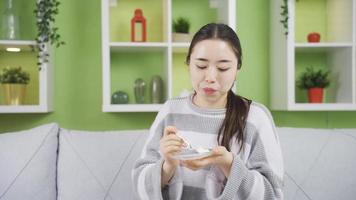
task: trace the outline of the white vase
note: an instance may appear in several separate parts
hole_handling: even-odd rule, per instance
[[[5,39],[12,40],[19,39],[19,19],[14,7],[13,2],[13,0],[3,0],[3,4],[5,8],[4,11],[1,16],[0,33],[0,37],[1,39]]]
[[[6,83],[8,84],[2,84],[2,90],[4,97],[4,104],[7,105],[23,105],[25,100],[26,88],[27,85],[25,84],[10,84]]]

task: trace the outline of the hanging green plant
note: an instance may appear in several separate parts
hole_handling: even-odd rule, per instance
[[[283,5],[281,5],[281,12],[280,14],[282,18],[280,21],[282,24],[285,30],[284,33],[287,37],[288,33],[288,21],[289,17],[288,4],[288,0],[283,0]]]
[[[65,44],[65,42],[61,40],[60,35],[58,32],[58,28],[54,26],[55,20],[55,15],[59,13],[58,7],[61,3],[56,0],[38,0],[36,4],[36,9],[33,11],[36,15],[36,21],[38,32],[36,40],[37,41],[38,57],[38,64],[39,66],[44,63],[48,63],[49,54],[47,53],[46,46],[49,43],[58,47]]]

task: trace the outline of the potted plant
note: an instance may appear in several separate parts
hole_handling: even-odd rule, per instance
[[[173,41],[176,42],[190,42],[190,34],[189,36],[190,23],[188,19],[183,17],[180,17],[173,21]]]
[[[36,18],[37,30],[38,30],[36,39],[37,43],[38,54],[39,60],[38,64],[39,66],[44,63],[48,63],[48,57],[49,57],[47,44],[49,43],[58,47],[66,43],[60,39],[60,35],[58,32],[58,28],[54,26],[55,20],[55,15],[57,15],[59,11],[58,7],[61,3],[56,0],[38,0],[36,3],[36,8],[33,12],[36,14]]]
[[[316,70],[315,71],[312,67],[308,67],[305,72],[302,73],[297,83],[297,85],[300,89],[304,89],[308,90],[308,97],[309,103],[322,103],[323,99],[323,94],[324,88],[328,87],[330,83],[329,76],[330,71]]]
[[[20,105],[24,103],[26,85],[29,83],[30,79],[29,73],[25,71],[20,67],[5,67],[0,74],[0,83],[2,86],[4,97],[5,102],[3,103],[6,105]]]

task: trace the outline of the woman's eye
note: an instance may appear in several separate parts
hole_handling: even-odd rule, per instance
[[[228,68],[218,68],[219,71],[224,72],[230,69]]]
[[[206,66],[202,66],[196,65],[199,69],[203,69],[208,68]]]

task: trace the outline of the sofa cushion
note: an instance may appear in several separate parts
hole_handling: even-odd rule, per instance
[[[135,161],[139,155],[141,151],[147,135],[147,130],[143,131],[113,131],[99,132],[77,131],[61,129],[60,132],[59,158],[58,163],[58,200],[64,200],[81,199],[85,200],[110,199],[133,199],[133,192],[131,180],[131,170]]]
[[[57,134],[59,129],[57,124],[52,123],[44,125],[28,130],[16,132],[0,134],[0,199],[5,200],[22,200],[26,199],[49,200],[56,200],[56,171],[57,149],[57,142],[58,144]]]
[[[313,199],[334,200],[332,199],[345,200],[354,199],[356,195],[356,181],[355,177],[356,171],[356,129],[343,130],[339,129],[321,129],[299,128],[277,128],[280,138],[285,167],[285,184],[284,189],[285,199],[294,199],[303,200]]]

